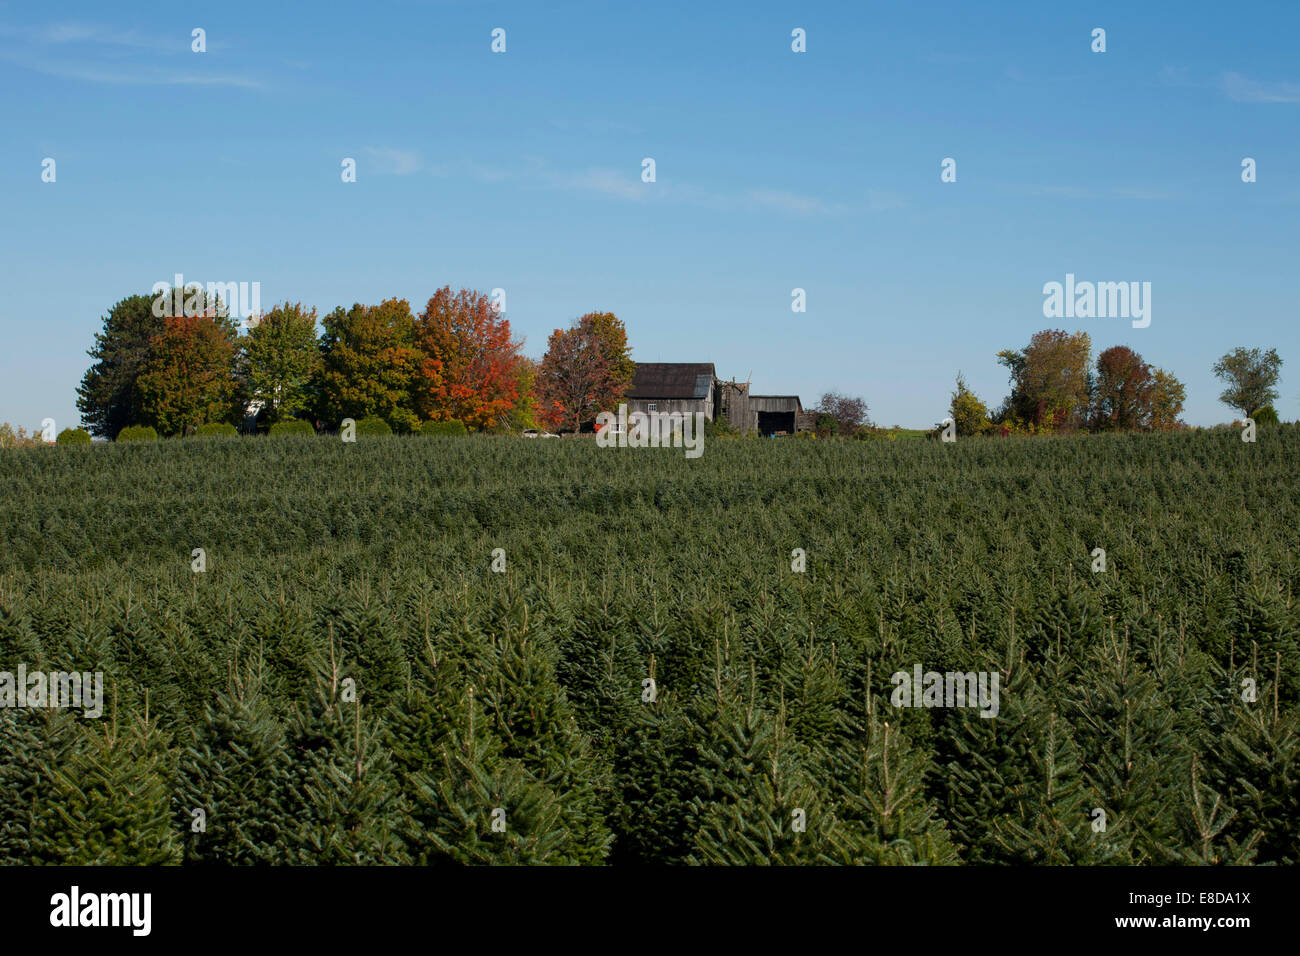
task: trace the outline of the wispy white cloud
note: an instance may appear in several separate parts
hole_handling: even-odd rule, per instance
[[[1234,72],[1224,74],[1222,85],[1224,91],[1233,101],[1253,103],[1300,103],[1300,84],[1288,82],[1271,82],[1255,80]]]
[[[0,23],[0,40],[15,40],[22,50],[0,49],[0,59],[45,75],[103,85],[174,85],[235,87],[248,89],[262,87],[262,82],[254,76],[237,72],[209,73],[194,69],[203,58],[193,56],[189,30],[167,35],[77,21],[68,21],[22,28]],[[183,71],[159,59],[170,55],[177,57],[194,57]],[[208,51],[218,48],[209,40]]]
[[[247,75],[224,73],[201,74],[149,67],[133,68],[114,65],[70,65],[58,62],[39,60],[0,52],[0,59],[45,75],[104,85],[188,85],[223,86],[252,89],[261,87],[261,81]]]
[[[50,45],[83,44],[105,47],[120,47],[160,51],[190,52],[190,36],[188,32],[174,36],[144,34],[136,29],[122,29],[98,24],[82,22],[62,22],[42,26],[28,27],[14,27],[0,23],[0,37],[11,37],[31,44]]]
[[[580,118],[557,117],[547,120],[550,126],[563,132],[578,132],[594,135],[628,134],[637,135],[643,132],[640,127],[617,121],[594,118]]]
[[[1138,201],[1170,201],[1179,198],[1176,194],[1164,190],[1141,187],[1102,187],[1088,188],[1072,185],[1052,185],[1026,184],[1011,187],[1012,191],[1033,196],[1085,200],[1122,199]]]
[[[766,189],[758,189],[748,192],[748,199],[756,205],[770,207],[800,214],[836,214],[844,212],[847,208],[844,204],[827,202],[819,198],[782,190]]]
[[[867,210],[873,212],[878,212],[901,208],[906,205],[906,200],[902,195],[888,191],[876,190],[867,190]]]
[[[1060,198],[1083,199],[1098,198],[1095,191],[1071,185],[1048,185],[1026,184],[1022,186],[1015,187],[1015,191],[1034,196],[1056,197]]]
[[[609,168],[591,168],[582,173],[561,179],[560,183],[570,188],[639,201],[650,198],[655,184],[643,183],[638,175],[632,176]]]
[[[203,74],[181,75],[176,74],[168,76],[162,81],[169,85],[231,86],[245,88],[259,88],[262,84],[257,80],[246,76],[230,74]]]
[[[418,151],[383,147],[374,147],[366,146],[363,150],[370,159],[370,172],[381,175],[408,175],[421,171],[423,164]]]
[[[1183,66],[1165,65],[1158,75],[1160,82],[1167,86],[1174,87],[1193,87],[1204,86],[1204,83],[1194,81],[1190,75],[1190,68]]]
[[[594,165],[577,171],[556,170],[539,156],[522,155],[510,166],[494,165],[471,159],[452,159],[433,164],[425,163],[418,151],[379,147],[365,147],[365,152],[380,174],[401,175],[421,173],[447,179],[468,179],[491,185],[509,183],[522,188],[572,192],[630,202],[648,202],[695,206],[727,211],[770,209],[802,216],[842,215],[856,211],[876,212],[905,206],[904,197],[888,191],[868,191],[864,202],[840,202],[782,189],[759,188],[740,193],[728,193],[678,181],[642,182],[639,162],[622,169]]]
[[[1139,187],[1116,187],[1111,190],[1112,195],[1121,198],[1143,201],[1169,201],[1175,199],[1175,195],[1163,190],[1156,190]]]

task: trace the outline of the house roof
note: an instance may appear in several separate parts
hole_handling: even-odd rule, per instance
[[[712,389],[715,372],[713,363],[636,363],[635,373],[627,397],[635,399],[707,399]]]

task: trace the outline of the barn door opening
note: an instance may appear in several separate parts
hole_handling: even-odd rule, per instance
[[[792,434],[795,429],[795,417],[793,412],[760,412],[758,414],[758,431],[761,436],[767,436],[780,433]]]

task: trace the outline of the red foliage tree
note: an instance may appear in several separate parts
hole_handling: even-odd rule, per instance
[[[1132,430],[1149,428],[1151,424],[1154,378],[1151,369],[1138,353],[1125,346],[1114,346],[1103,351],[1098,357],[1093,416],[1094,427],[1100,430]]]
[[[421,356],[413,384],[415,409],[422,419],[433,421],[459,420],[472,429],[491,428],[507,420],[519,396],[520,343],[512,341],[509,321],[502,317],[486,295],[470,290],[453,291],[446,285],[433,294],[417,321],[415,342]]]
[[[583,423],[594,419],[595,415],[605,407],[611,387],[611,362],[608,350],[595,330],[588,326],[576,325],[568,329],[555,329],[548,341],[548,348],[537,374],[537,401],[536,416],[554,431],[566,430],[579,431]]]

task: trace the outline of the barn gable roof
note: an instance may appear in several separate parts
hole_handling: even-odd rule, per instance
[[[772,402],[780,402],[792,404],[797,411],[803,411],[799,395],[750,395],[751,401],[766,400]]]
[[[702,400],[709,398],[715,376],[714,363],[636,363],[635,373],[627,397],[635,399],[691,399]]]

